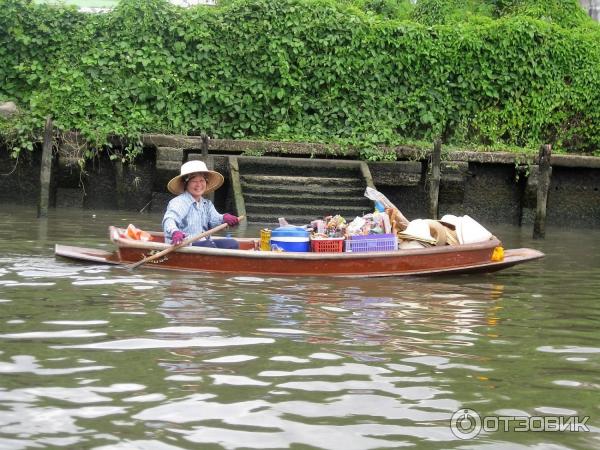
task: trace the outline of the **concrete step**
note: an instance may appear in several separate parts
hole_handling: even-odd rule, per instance
[[[264,184],[249,184],[243,183],[242,187],[244,195],[260,193],[271,194],[291,194],[297,197],[307,195],[322,195],[325,193],[332,196],[359,197],[364,197],[365,186],[336,186],[308,185],[294,185],[290,186],[281,184],[274,184],[270,183]]]
[[[275,184],[287,186],[291,188],[295,186],[321,186],[344,187],[366,187],[363,178],[320,177],[292,176],[279,175],[275,176],[261,175],[253,175],[241,174],[240,179],[243,187],[245,184],[252,185],[256,184],[263,185],[270,185]]]
[[[276,217],[296,216],[309,217],[313,219],[322,218],[323,216],[340,214],[345,217],[351,217],[352,219],[356,216],[361,216],[372,211],[370,205],[367,207],[359,206],[341,205],[290,204],[269,203],[246,203],[246,211],[249,217],[256,215],[263,215],[278,218]]]
[[[327,215],[339,214],[352,220],[356,216],[371,212],[373,208],[372,202],[364,197],[366,185],[358,161],[301,159],[258,157],[238,157],[241,189],[249,222],[276,224],[279,217],[284,217],[292,224],[304,224]]]
[[[256,175],[282,175],[312,177],[329,176],[333,171],[338,177],[351,178],[361,177],[360,164],[356,161],[296,158],[298,159],[270,157],[238,157],[238,164],[240,169],[240,173]]]
[[[253,213],[252,215],[248,214],[247,219],[249,223],[262,225],[263,224],[270,228],[275,228],[279,226],[278,218],[285,218],[289,224],[299,226],[307,225],[316,220],[322,220],[325,216],[311,215],[306,215],[280,214],[282,215],[273,214]],[[351,222],[356,216],[343,216],[347,222]]]
[[[272,229],[279,227],[278,218],[280,217],[284,217],[290,225],[300,226],[307,225],[312,221],[321,218],[317,217],[302,215],[287,215],[279,216],[272,214],[253,213],[252,215],[248,214],[247,217],[248,222]]]
[[[310,224],[311,221],[324,218],[323,216],[305,215],[284,214],[282,215],[272,214],[254,213],[248,215],[247,219],[249,222],[273,229],[279,227],[278,218],[282,217],[285,218],[290,225],[301,226]],[[355,216],[344,216],[348,222],[354,219]]]
[[[261,192],[246,194],[244,197],[245,202],[256,204],[264,203],[273,204],[294,204],[301,200],[305,203],[309,203],[315,205],[321,205],[328,207],[327,205],[335,205],[339,207],[343,205],[371,208],[372,202],[362,195],[332,195],[328,192],[303,192],[300,199],[297,193],[295,194],[288,191],[283,191],[280,193],[265,193],[264,190]]]

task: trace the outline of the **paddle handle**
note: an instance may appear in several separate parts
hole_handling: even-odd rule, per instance
[[[159,258],[167,254],[180,248],[188,245],[198,240],[211,235],[215,233],[228,227],[228,223],[223,223],[207,231],[198,234],[191,237],[187,238],[180,243],[172,246],[157,253],[147,257],[135,263],[128,265],[128,269],[134,269],[141,265],[151,261]],[[245,217],[244,215],[237,217],[241,222]]]

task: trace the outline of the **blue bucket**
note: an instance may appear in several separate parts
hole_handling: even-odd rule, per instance
[[[290,226],[285,226],[274,229],[271,233],[271,239],[270,241],[272,250],[277,250],[279,249],[288,252],[306,252],[310,251],[309,232],[302,227]]]

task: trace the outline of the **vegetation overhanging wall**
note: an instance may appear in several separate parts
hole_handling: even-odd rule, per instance
[[[398,21],[362,12],[353,6],[329,0],[246,0],[230,2],[220,8],[198,7],[183,9],[161,0],[122,0],[115,10],[106,14],[84,14],[66,6],[55,7],[23,0],[0,0],[0,100],[14,100],[22,110],[14,120],[0,120],[0,134],[15,155],[22,149],[32,149],[33,138],[50,114],[59,130],[79,130],[91,143],[83,155],[92,158],[113,134],[134,145],[142,132],[195,134],[206,133],[214,137],[292,140],[359,145],[361,158],[374,160],[392,157],[376,144],[392,145],[418,139],[429,140],[442,136],[445,142],[537,148],[542,143],[553,143],[556,149],[594,153],[600,146],[600,27],[589,19],[576,16],[568,27],[516,13],[495,19],[481,16],[463,22],[430,26],[414,21]],[[107,147],[113,158],[133,157],[140,147],[132,145],[124,149]]]

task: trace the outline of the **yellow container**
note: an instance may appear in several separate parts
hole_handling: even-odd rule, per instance
[[[504,251],[503,247],[497,246],[499,247],[495,247],[492,255],[491,258],[492,261],[497,262],[503,261],[504,257]]]
[[[267,228],[263,229],[261,229],[260,234],[260,250],[263,251],[270,251],[271,249],[270,238],[271,240],[271,230]]]

